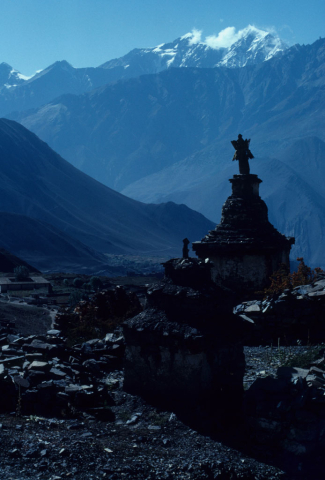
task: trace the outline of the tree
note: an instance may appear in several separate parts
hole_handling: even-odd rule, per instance
[[[81,278],[75,278],[73,281],[73,285],[77,288],[81,288],[84,282],[83,281]]]
[[[84,290],[89,291],[93,288],[92,287],[90,283],[91,282],[88,282],[84,283],[82,287],[83,287]]]
[[[64,279],[63,281],[63,285],[67,287],[69,287],[69,280],[68,279]]]
[[[29,279],[29,275],[30,273],[27,267],[22,265],[18,266],[14,269],[15,280],[18,281],[22,281],[27,280]]]
[[[102,283],[99,277],[97,276],[92,276],[89,281],[90,285],[91,283],[91,288],[94,290],[98,290],[101,286],[102,288]]]
[[[75,290],[70,294],[69,301],[70,306],[74,308],[78,303],[86,298],[82,292]]]

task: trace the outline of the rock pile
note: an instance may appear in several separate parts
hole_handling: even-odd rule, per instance
[[[320,276],[312,284],[297,287],[291,290],[286,290],[280,295],[275,295],[262,301],[256,300],[242,303],[235,308],[235,313],[240,316],[243,320],[254,322],[254,327],[249,330],[250,334],[247,340],[250,344],[271,344],[276,345],[279,338],[283,344],[292,344],[299,340],[304,344],[311,343],[318,343],[325,340],[325,280],[324,276]]]
[[[95,339],[69,348],[61,336],[59,330],[49,330],[46,335],[37,335],[25,336],[1,333],[0,338],[0,386],[2,394],[0,398],[0,412],[10,412],[16,408],[17,413],[27,415],[71,416],[78,411],[83,411],[104,419],[112,419],[112,413],[107,406],[112,405],[112,399],[109,392],[110,384],[107,378],[109,372],[121,368],[124,351],[124,338],[112,333],[106,335],[105,339]]]
[[[245,400],[245,420],[249,428],[251,439],[265,447],[266,445],[278,454],[280,453],[284,456],[290,454],[301,457],[312,454],[316,455],[324,451],[325,445],[325,358],[322,357],[307,369],[288,367],[279,367],[276,377],[269,376],[265,378],[257,379],[246,393]]]
[[[77,336],[94,338],[100,334],[104,336],[107,332],[112,331],[126,319],[139,313],[142,309],[140,302],[136,294],[132,292],[128,292],[121,286],[117,286],[116,288],[103,290],[92,295],[88,300],[79,302],[73,312],[66,311],[56,315],[55,322],[58,327],[64,336],[75,340]]]

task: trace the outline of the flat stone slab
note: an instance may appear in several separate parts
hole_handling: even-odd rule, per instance
[[[61,370],[60,370],[56,368],[51,368],[50,373],[50,374],[54,375],[54,376],[59,378],[63,378],[67,376],[67,374]]]
[[[41,359],[43,358],[43,354],[42,353],[38,353],[34,352],[36,353],[28,353],[25,355],[26,359],[26,360],[33,361],[31,360]]]
[[[2,364],[6,367],[10,365],[11,367],[13,364],[22,365],[25,359],[25,357],[23,356],[13,356],[15,357],[10,357],[5,359],[1,359],[0,362],[0,364]]]
[[[30,370],[45,371],[50,369],[50,365],[46,362],[44,362],[35,360],[29,365],[28,369]]]
[[[247,316],[243,314],[240,314],[239,317],[243,319],[246,323],[247,322],[251,324],[254,324],[255,323],[252,319]]]
[[[280,378],[298,378],[296,377],[306,378],[310,370],[308,369],[304,369],[296,367],[279,367],[277,371],[277,376]]]
[[[245,308],[245,313],[261,312],[259,311],[261,311],[260,306],[255,304],[256,305],[251,305]]]
[[[61,330],[53,329],[47,331],[47,335],[55,336],[59,336],[61,334]]]

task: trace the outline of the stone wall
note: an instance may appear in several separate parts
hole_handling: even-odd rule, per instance
[[[239,293],[245,293],[249,292],[253,293],[262,290],[268,286],[270,282],[270,272],[274,272],[281,263],[287,264],[288,260],[288,254],[283,251],[269,253],[265,252],[250,254],[235,254],[237,253],[227,254],[226,251],[223,255],[215,256],[211,255],[209,259],[212,263],[211,272],[211,278],[216,284],[220,284],[232,289]]]
[[[176,412],[186,421],[205,429],[210,429],[236,418],[235,412],[240,413],[243,390],[244,360],[243,350],[239,340],[230,344],[224,341],[216,332],[208,334],[190,326],[169,321],[165,313],[154,309],[148,309],[126,323],[124,333],[126,343],[124,388],[128,392],[142,396],[152,403]]]
[[[238,421],[241,411],[245,362],[242,341],[242,319],[232,314],[233,296],[229,290],[215,285],[209,280],[199,288],[176,285],[169,278],[160,284],[154,285],[147,291],[147,307],[143,312],[126,322],[123,327],[126,345],[124,387],[128,392],[142,396],[152,403],[176,412],[184,420],[192,425],[205,430],[209,430]],[[177,272],[177,277],[190,279],[186,272],[196,268],[190,260],[177,259],[172,261],[175,268],[180,267],[183,273]]]
[[[258,444],[264,449],[269,448],[276,454],[280,454],[291,463],[303,460],[307,457],[311,460],[316,457],[320,459],[325,447],[325,366],[325,358],[323,357],[306,369],[289,367],[282,367],[278,369],[276,378],[272,377],[260,378],[252,385],[246,394],[244,409],[247,432],[247,438]],[[315,477],[311,474],[310,478],[322,478]]]
[[[268,272],[266,255],[233,255],[231,256],[226,254],[218,257],[211,256],[210,260],[214,263],[211,272],[212,280],[217,284],[222,284],[233,288],[235,280],[237,286],[237,290],[247,291],[251,291],[259,289],[261,285],[265,284]]]
[[[287,290],[280,295],[271,296],[263,300],[254,300],[241,303],[236,307],[235,311],[244,321],[248,319],[254,322],[247,331],[246,344],[252,344],[277,345],[279,340],[282,345],[289,345],[296,344],[297,340],[305,344],[316,344],[325,341],[325,278],[319,277],[313,284],[296,287],[292,291]]]

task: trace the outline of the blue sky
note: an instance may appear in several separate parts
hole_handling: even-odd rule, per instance
[[[295,43],[307,44],[325,36],[325,0],[203,0],[115,0],[0,0],[0,62],[7,62],[26,76],[46,67],[58,60],[68,60],[74,67],[97,66],[113,58],[119,57],[136,47],[150,47],[176,39],[195,28],[202,31],[202,37],[216,35],[228,26],[240,30],[250,24],[263,29],[273,29],[285,41],[291,45]]]

